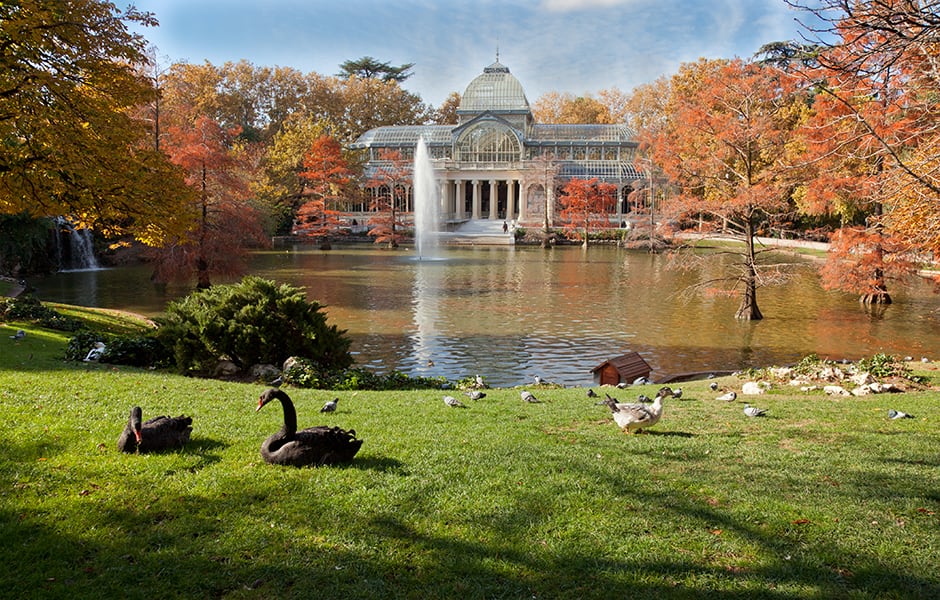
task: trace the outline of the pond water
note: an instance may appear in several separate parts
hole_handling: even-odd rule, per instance
[[[930,284],[917,280],[891,290],[896,303],[874,314],[860,306],[854,295],[822,291],[812,263],[807,261],[786,285],[758,290],[758,302],[765,318],[757,322],[739,322],[733,317],[739,300],[727,297],[683,294],[695,281],[721,273],[718,257],[703,267],[707,272],[671,269],[667,256],[610,247],[558,247],[550,250],[528,247],[464,247],[443,249],[434,260],[417,260],[410,249],[391,251],[362,246],[340,246],[328,251],[302,246],[253,254],[251,273],[308,289],[309,298],[324,304],[331,323],[348,331],[357,364],[381,372],[399,370],[413,375],[444,376],[451,380],[481,373],[490,385],[499,387],[531,383],[534,376],[565,385],[592,385],[591,369],[606,359],[630,351],[638,351],[652,367],[654,380],[682,373],[717,371],[793,363],[811,352],[832,360],[853,360],[880,352],[904,356],[940,358],[940,306]],[[146,266],[64,273],[32,281],[41,299],[90,306],[124,309],[149,315],[159,314],[168,302],[187,293],[188,289],[153,286]]]

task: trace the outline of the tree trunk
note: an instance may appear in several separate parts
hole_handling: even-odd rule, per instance
[[[743,277],[745,289],[741,304],[736,313],[735,317],[740,320],[761,320],[763,317],[757,304],[756,291],[757,287],[756,262],[754,243],[754,226],[749,217],[745,225],[745,231],[747,251],[744,277]]]

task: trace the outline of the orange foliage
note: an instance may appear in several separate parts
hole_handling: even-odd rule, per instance
[[[297,211],[292,233],[297,236],[320,239],[322,244],[326,244],[329,237],[341,233],[340,211],[335,208],[336,201],[340,198],[344,187],[348,185],[352,179],[353,173],[344,157],[340,143],[329,135],[321,135],[314,142],[304,156],[303,165],[305,170],[299,174],[309,184],[303,194],[315,197],[302,205]]]
[[[378,155],[384,165],[377,169],[367,185],[377,191],[371,202],[370,210],[374,212],[368,223],[371,227],[369,235],[375,237],[374,244],[387,244],[389,248],[397,247],[404,237],[403,232],[405,226],[400,217],[407,200],[407,189],[411,182],[411,162],[405,159],[399,151],[384,149]]]
[[[826,289],[861,294],[863,299],[870,303],[891,303],[884,280],[892,275],[900,277],[910,272],[912,265],[897,251],[896,240],[885,236],[879,229],[867,229],[860,227],[847,227],[839,230],[832,236],[827,263],[820,270],[822,286]]]
[[[158,281],[187,280],[195,274],[199,288],[209,287],[212,276],[229,276],[243,273],[246,269],[245,258],[247,247],[267,244],[258,212],[246,202],[247,188],[244,177],[243,153],[232,147],[239,130],[226,130],[207,117],[200,117],[190,126],[176,126],[168,128],[166,148],[171,160],[185,170],[187,184],[196,191],[196,204],[193,208],[198,215],[195,225],[183,235],[154,251],[155,265],[155,277]]]
[[[617,194],[617,187],[613,184],[601,182],[596,178],[585,180],[576,178],[569,181],[563,189],[561,199],[562,209],[559,216],[565,224],[564,229],[568,235],[582,241],[587,244],[590,231],[609,226],[609,214],[616,208]]]

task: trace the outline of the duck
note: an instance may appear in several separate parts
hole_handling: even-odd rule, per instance
[[[668,395],[672,396],[670,388],[663,388],[656,396],[651,405],[636,403],[631,404],[619,403],[608,394],[606,403],[611,410],[615,423],[626,433],[641,433],[643,429],[648,428],[659,422],[663,413],[663,399]],[[670,390],[665,394],[664,390]]]
[[[336,410],[339,398],[337,397],[332,400],[327,402],[326,402],[320,410],[321,413],[332,412]]]
[[[345,430],[339,427],[317,426],[297,431],[297,421],[295,408],[290,398],[283,390],[276,388],[268,388],[259,396],[256,412],[272,401],[277,399],[282,405],[284,424],[278,432],[270,436],[262,443],[260,453],[266,463],[299,467],[339,464],[351,462],[361,447],[363,441],[357,438],[355,430]]]
[[[182,448],[190,439],[192,428],[192,417],[181,415],[177,417],[159,416],[142,423],[142,409],[139,405],[131,409],[128,421],[118,440],[118,449],[123,452],[130,453],[138,452],[143,453]]]

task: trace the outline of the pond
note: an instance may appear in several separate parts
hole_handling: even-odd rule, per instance
[[[338,246],[327,252],[306,245],[253,254],[251,273],[306,288],[310,299],[325,305],[330,322],[348,331],[357,364],[379,372],[399,370],[412,375],[443,376],[452,380],[480,373],[494,387],[531,383],[534,376],[568,386],[593,384],[591,369],[609,357],[637,350],[652,367],[654,380],[683,373],[719,371],[793,363],[811,352],[832,360],[853,360],[881,352],[902,356],[940,358],[940,312],[931,284],[920,280],[891,290],[896,303],[874,313],[863,308],[854,295],[822,291],[813,265],[807,258],[786,285],[758,289],[758,303],[765,317],[761,322],[739,322],[733,317],[739,301],[734,298],[682,293],[702,278],[720,273],[719,257],[703,266],[707,273],[671,269],[668,256],[604,246],[553,248],[486,246],[445,248],[432,260],[417,260],[410,248],[391,251],[365,246]],[[149,281],[149,268],[135,267],[63,273],[32,281],[42,300],[159,314],[169,301],[188,293],[187,289],[157,287]]]

